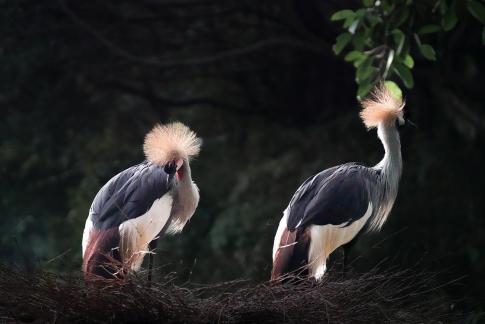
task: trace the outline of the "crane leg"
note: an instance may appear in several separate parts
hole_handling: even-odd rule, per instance
[[[149,256],[148,275],[147,280],[151,283],[152,278],[153,262],[153,253],[150,253],[156,248],[157,244],[157,240],[154,240],[149,243],[149,252],[150,250]]]
[[[350,251],[355,244],[356,240],[352,240],[352,241],[342,246],[342,279],[345,279],[346,271],[347,273],[348,263],[349,259]]]
[[[342,255],[343,253],[342,262],[342,278],[345,279],[346,271],[346,266],[348,263],[349,248],[346,246],[345,245],[342,249]]]

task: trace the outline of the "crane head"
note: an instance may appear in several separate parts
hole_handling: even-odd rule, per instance
[[[144,152],[147,160],[158,165],[163,166],[174,163],[179,169],[185,160],[189,161],[191,157],[197,156],[200,150],[201,143],[201,139],[197,137],[195,133],[182,123],[176,122],[174,123],[164,125],[160,124],[156,125],[145,137],[144,147]]]
[[[405,103],[401,97],[396,97],[389,89],[389,88],[382,83],[379,83],[375,88],[369,97],[361,101],[362,109],[360,115],[365,125],[368,129],[377,128],[380,124],[391,125],[395,125],[395,127],[399,129],[405,126],[416,126],[406,118],[404,109]]]

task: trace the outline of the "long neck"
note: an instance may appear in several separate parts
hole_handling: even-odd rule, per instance
[[[390,179],[398,182],[401,175],[402,169],[402,164],[401,147],[399,134],[396,128],[393,124],[381,123],[378,127],[378,136],[382,143],[385,151],[384,158],[373,168],[381,170],[381,173]]]
[[[370,223],[370,230],[380,230],[387,218],[391,210],[397,195],[399,181],[402,170],[402,163],[400,141],[399,134],[394,125],[392,125],[381,123],[378,127],[378,135],[384,147],[385,152],[384,157],[373,169],[379,171],[377,190],[373,199],[374,205],[376,209],[375,213]]]

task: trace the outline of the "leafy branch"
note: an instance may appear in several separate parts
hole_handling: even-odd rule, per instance
[[[436,50],[425,40],[432,34],[449,32],[454,29],[459,20],[458,13],[468,12],[482,24],[482,44],[485,44],[485,7],[482,1],[476,0],[468,0],[464,1],[450,0],[416,1],[410,0],[362,0],[362,7],[356,10],[346,9],[334,13],[331,17],[332,21],[342,22],[342,27],[345,31],[338,36],[333,47],[335,54],[339,55],[347,48],[344,60],[352,63],[356,70],[355,80],[358,85],[357,98],[361,99],[367,95],[378,81],[387,81],[399,90],[398,84],[393,82],[393,79],[409,89],[413,88],[414,82],[412,70],[415,64],[414,56],[415,50],[426,60],[433,61],[437,59]]]

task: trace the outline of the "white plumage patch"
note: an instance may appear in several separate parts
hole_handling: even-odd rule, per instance
[[[85,227],[83,232],[82,245],[82,255],[84,259],[85,250],[90,240],[91,233],[93,229],[93,223],[91,219],[91,218],[90,214],[86,220],[85,225]]]
[[[125,221],[119,226],[120,242],[119,248],[123,263],[130,265],[131,269],[135,271],[139,270],[145,254],[149,253],[148,249],[148,245],[160,232],[168,220],[172,209],[173,199],[170,194],[166,194],[154,202],[150,209],[144,214],[136,218]]]
[[[272,257],[273,255],[273,262],[275,259],[276,253],[278,250],[281,241],[281,237],[284,231],[287,226],[288,213],[287,209],[283,212],[283,216],[280,221],[279,224],[277,231],[275,235],[273,248],[273,252]]]
[[[179,122],[175,122],[167,125],[157,125],[146,135],[144,145],[144,152],[147,159],[153,163],[164,165],[169,162],[180,159],[185,159],[189,160],[192,156],[197,156],[200,150],[201,141],[196,135],[196,134],[183,124]]]
[[[337,248],[351,241],[363,227],[372,214],[373,209],[371,203],[369,202],[368,208],[363,217],[353,222],[351,225],[343,227],[342,225],[322,225],[324,226],[314,225],[310,227],[311,235],[308,261],[309,259],[309,265],[310,275],[314,277],[318,280],[323,276],[326,270],[326,261],[329,255]]]
[[[179,205],[177,209],[173,213],[173,217],[171,222],[167,230],[167,234],[176,234],[181,232],[187,223],[192,217],[194,214],[199,202],[200,196],[198,187],[195,183],[191,181],[189,185],[183,188],[179,187],[179,196],[178,194]]]

